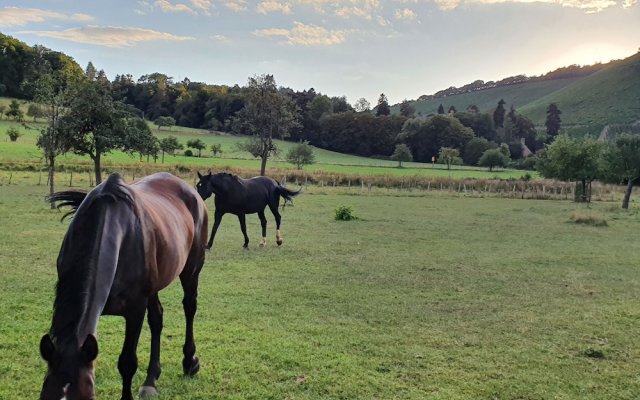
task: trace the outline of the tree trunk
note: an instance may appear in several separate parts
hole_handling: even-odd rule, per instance
[[[101,167],[101,154],[97,151],[96,154],[94,158],[93,157],[94,163],[95,174],[96,182],[96,186],[98,185],[102,182]]]
[[[629,205],[630,197],[632,192],[633,186],[634,178],[630,178],[626,189],[622,205],[623,210],[624,209],[628,209]]]
[[[49,157],[49,195],[53,195],[55,189],[54,188],[54,183],[55,163],[55,157]],[[55,209],[55,205],[51,202],[51,209]]]
[[[162,161],[160,162],[164,163],[164,157],[165,153],[166,152],[162,151]]]
[[[262,155],[261,160],[261,167],[260,174],[261,176],[265,176],[266,167],[268,156],[269,155]]]

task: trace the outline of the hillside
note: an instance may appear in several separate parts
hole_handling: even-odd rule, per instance
[[[555,102],[563,113],[561,117],[564,126],[578,128],[583,127],[584,131],[592,135],[598,135],[603,127],[609,124],[628,124],[640,120],[640,52],[603,70],[581,79],[559,90],[549,94],[519,108],[519,111],[538,124],[544,123],[547,105]]]

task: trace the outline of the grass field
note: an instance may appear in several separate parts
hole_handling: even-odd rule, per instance
[[[317,163],[304,168],[307,172],[322,171],[342,174],[363,175],[418,176],[436,176],[460,178],[493,178],[504,179],[521,177],[525,172],[507,169],[489,172],[486,168],[455,166],[449,171],[441,164],[403,163],[404,168],[397,168],[397,162],[355,156],[314,148]],[[187,157],[183,155],[165,156],[165,163],[169,165],[182,165],[203,170],[212,169],[223,169],[227,167],[248,169],[259,172],[260,160],[251,157],[248,153],[238,151],[236,144],[247,139],[245,137],[225,134],[211,134],[201,130],[179,127],[174,127],[170,130],[158,130],[154,127],[153,131],[160,139],[173,134],[186,148],[186,141],[193,139],[200,139],[207,144],[207,150],[203,153],[206,157]],[[36,146],[36,140],[42,125],[31,123],[27,124],[34,129],[27,129],[10,121],[0,121],[0,162],[28,162],[33,163],[41,162],[41,152]],[[293,165],[285,161],[287,151],[296,143],[278,140],[276,142],[281,151],[279,155],[268,162],[268,169],[294,169]],[[131,164],[146,165],[146,160],[140,161],[138,157],[119,152],[114,152],[103,157],[104,164]],[[80,162],[90,162],[89,158],[67,153],[57,159],[59,164],[72,164]],[[5,133],[10,126],[17,127],[22,135],[17,142],[10,142]],[[221,143],[223,152],[221,157],[213,157],[209,150],[212,143]],[[536,172],[529,172],[536,178]]]
[[[634,399],[640,392],[640,306],[640,270],[638,266],[640,211],[636,202],[628,213],[618,210],[618,203],[595,203],[590,210],[569,202],[470,198],[389,190],[366,192],[309,187],[283,214],[284,247],[274,247],[273,218],[268,214],[270,247],[258,250],[259,230],[258,217],[248,216],[250,251],[241,251],[242,237],[235,217],[225,216],[202,274],[195,334],[202,368],[196,379],[183,379],[180,366],[184,326],[179,285],[174,285],[160,294],[165,310],[159,399]],[[0,348],[0,398],[36,398],[46,368],[38,353],[38,342],[50,325],[57,253],[68,222],[59,223],[61,213],[49,210],[42,201],[46,186],[26,185],[34,176],[20,172],[13,177],[17,184],[0,186]],[[117,398],[121,387],[116,365],[123,337],[123,321],[116,317],[103,317],[99,327],[100,354],[97,363],[97,394],[100,399]],[[149,336],[145,325],[138,352],[140,367],[133,384],[141,385],[148,358]],[[359,221],[334,222],[333,209],[339,205],[351,205]],[[598,216],[607,226],[597,227],[573,223],[575,213]]]

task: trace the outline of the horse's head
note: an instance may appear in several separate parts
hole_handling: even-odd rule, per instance
[[[95,399],[94,382],[94,367],[93,363],[98,353],[97,340],[93,335],[89,334],[81,347],[71,346],[57,346],[46,333],[42,338],[40,344],[40,353],[49,366],[43,385],[40,397],[41,400],[91,400]]]
[[[210,172],[204,176],[198,172],[199,181],[196,185],[196,189],[204,201],[213,194],[217,195],[221,194],[228,193],[233,175],[226,173],[221,173],[213,174]]]

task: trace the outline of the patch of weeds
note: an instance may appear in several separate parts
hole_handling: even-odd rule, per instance
[[[585,357],[597,359],[604,359],[605,357],[604,353],[602,350],[590,348],[588,348],[581,353]]]
[[[356,220],[359,218],[353,214],[353,210],[351,206],[348,206],[342,205],[335,208],[334,213],[334,219],[340,221],[345,221]]]
[[[597,213],[573,212],[569,220],[577,224],[581,224],[593,226],[598,227],[604,227],[608,226],[607,220],[601,215]]]

